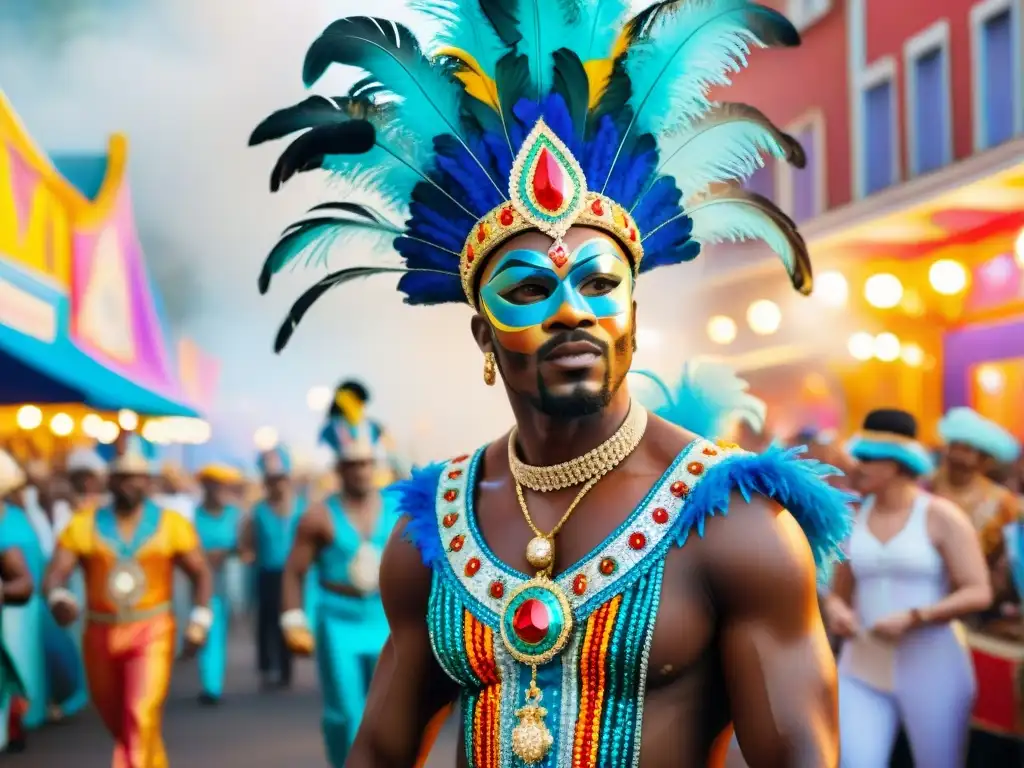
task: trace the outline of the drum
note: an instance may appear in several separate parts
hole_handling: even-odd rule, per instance
[[[995,734],[1024,737],[1024,643],[984,634],[970,633],[969,638],[977,683],[977,697],[973,711],[972,722],[975,728]]]

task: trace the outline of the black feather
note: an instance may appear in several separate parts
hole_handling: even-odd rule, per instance
[[[262,121],[253,131],[248,142],[248,146],[255,146],[265,142],[278,139],[301,130],[346,121],[350,118],[336,103],[320,95],[314,95],[297,104],[276,111]]]
[[[514,46],[522,40],[522,35],[519,29],[519,20],[516,12],[518,4],[517,0],[479,0],[480,9],[489,21],[500,39],[507,45]]]
[[[356,83],[350,88],[349,95],[354,98],[371,99],[376,95],[386,89],[372,76],[367,76]]]
[[[310,213],[317,211],[340,211],[365,218],[378,223],[387,224],[387,219],[374,209],[366,205],[342,201],[328,202],[316,205],[309,209]]]
[[[663,0],[660,2],[656,2],[640,11],[626,23],[625,29],[630,43],[647,35],[652,27],[663,15],[673,12],[688,0]]]
[[[370,150],[375,144],[376,131],[371,123],[365,120],[349,120],[343,123],[321,126],[308,131],[300,136],[288,146],[277,161],[271,175],[270,190],[275,193],[286,182],[296,174],[321,167],[325,157],[331,155],[362,154]]]
[[[324,73],[330,65],[336,63],[360,67],[368,47],[377,50],[386,49],[399,60],[411,61],[423,56],[419,43],[411,31],[403,25],[386,19],[380,19],[364,16],[342,18],[330,24],[308,49],[303,68],[303,78],[307,87],[313,85]],[[373,82],[371,78],[363,78],[371,81],[363,87],[370,86]]]
[[[534,84],[530,74],[528,58],[523,54],[508,52],[498,61],[495,68],[495,81],[499,96],[502,115],[506,122],[510,123],[515,120],[514,109],[515,105],[524,98],[536,99],[540,95],[535,93]]]
[[[625,54],[621,56],[614,62],[612,71],[607,84],[597,103],[590,112],[588,118],[588,136],[592,136],[597,127],[604,116],[609,116],[624,130],[630,121],[632,113],[629,103],[632,96],[632,83],[625,66],[626,59],[629,54],[628,49]]]
[[[404,274],[410,271],[402,268],[362,267],[354,267],[340,270],[326,276],[301,295],[288,312],[288,316],[281,325],[275,339],[274,348],[275,353],[279,353],[286,347],[300,322],[315,302],[328,291],[353,280],[381,274],[396,273]]]
[[[554,65],[553,92],[560,94],[566,103],[573,125],[579,133],[579,138],[583,138],[585,133],[589,108],[589,83],[587,73],[577,54],[568,48],[563,48],[554,52],[553,57]]]

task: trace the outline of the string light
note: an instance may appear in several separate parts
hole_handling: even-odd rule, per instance
[[[849,286],[846,277],[838,271],[828,271],[822,273],[815,278],[812,296],[827,306],[839,308],[845,306],[848,300]]]
[[[118,423],[122,431],[133,431],[137,429],[139,424],[139,416],[133,411],[128,409],[124,409],[118,412]]]
[[[781,325],[782,316],[781,311],[777,304],[769,300],[760,300],[752,303],[749,307],[747,313],[747,321],[751,329],[755,334],[764,336],[774,334]]]
[[[925,356],[923,349],[917,344],[912,342],[903,344],[901,350],[901,358],[905,364],[911,367],[920,367],[924,364]]]
[[[874,354],[877,359],[884,362],[893,362],[899,358],[901,353],[901,343],[897,336],[888,332],[884,332],[875,337],[874,344]]]
[[[864,292],[866,301],[872,306],[879,309],[890,309],[898,305],[903,296],[904,288],[899,279],[894,275],[886,273],[880,273],[871,276],[866,282]]]
[[[1003,392],[1005,385],[1005,377],[1000,369],[991,365],[984,365],[979,368],[977,372],[977,382],[982,391],[990,395],[997,395]]]
[[[321,385],[310,388],[306,398],[307,406],[312,412],[320,413],[326,410],[330,404],[332,396],[330,388]]]
[[[864,332],[859,332],[852,335],[848,342],[848,351],[854,359],[864,362],[874,358],[875,348],[875,339],[870,333]]]
[[[18,427],[23,430],[28,431],[38,428],[43,423],[43,413],[36,405],[24,405],[17,411],[16,420]]]
[[[968,278],[966,269],[957,261],[950,259],[942,259],[933,263],[929,270],[929,280],[933,289],[939,294],[947,296],[953,296],[962,292],[966,287]]]
[[[59,412],[50,419],[49,426],[51,432],[58,437],[65,437],[71,434],[74,429],[74,421],[71,416],[66,413]]]
[[[707,333],[710,340],[716,344],[725,345],[731,344],[736,338],[738,330],[735,321],[731,318],[723,315],[719,315],[711,318],[708,323],[707,328]]]
[[[270,426],[264,426],[256,430],[253,438],[255,446],[258,450],[269,451],[276,447],[279,441],[278,433],[276,429]]]
[[[113,444],[118,438],[120,434],[120,429],[117,423],[110,421],[103,421],[100,427],[97,431],[96,440],[100,443],[106,445]]]
[[[104,423],[104,419],[95,413],[89,413],[83,417],[81,424],[82,431],[87,436],[94,439],[98,438],[101,429]]]

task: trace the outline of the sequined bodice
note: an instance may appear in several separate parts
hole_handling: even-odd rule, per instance
[[[481,454],[458,458],[444,468],[437,492],[436,515],[445,557],[434,569],[428,620],[435,655],[443,669],[461,687],[466,753],[471,768],[520,768],[524,762],[513,754],[511,737],[532,671],[521,659],[554,641],[554,634],[568,628],[567,638],[560,652],[536,670],[553,745],[545,758],[530,768],[624,768],[637,765],[648,659],[658,608],[666,552],[688,527],[686,499],[707,469],[727,456],[727,450],[697,439],[679,457],[624,523],[594,551],[553,580],[556,600],[531,586],[531,578],[501,563],[483,540],[474,515],[472,495]],[[534,600],[533,617],[523,620],[523,603]],[[559,604],[563,597],[567,615],[560,613]]]

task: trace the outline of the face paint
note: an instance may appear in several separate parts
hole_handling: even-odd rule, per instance
[[[482,309],[500,338],[500,343],[511,350],[527,354],[536,350],[547,338],[543,325],[563,311],[591,317],[617,337],[615,329],[631,316],[633,275],[630,266],[609,240],[593,239],[580,245],[561,268],[556,268],[546,253],[532,250],[514,250],[502,255],[480,291]]]

